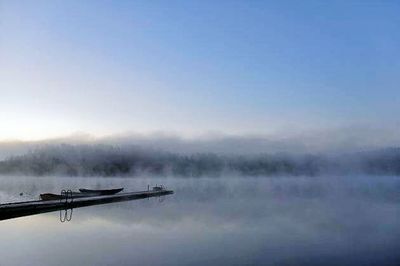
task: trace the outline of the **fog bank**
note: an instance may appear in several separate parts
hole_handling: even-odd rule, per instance
[[[267,153],[238,155],[234,154],[200,153],[184,154],[146,148],[133,145],[123,145],[77,144],[73,145],[67,144],[49,144],[20,155],[12,156],[0,162],[0,174],[11,174],[41,176],[52,175],[75,176],[138,176],[148,174],[154,176],[171,176],[194,177],[210,176],[217,177],[222,175],[245,176],[275,176],[279,175],[300,176],[314,176],[330,174],[340,175],[353,174],[384,175],[400,175],[400,148],[391,148],[369,151],[346,153],[339,154],[335,153]]]

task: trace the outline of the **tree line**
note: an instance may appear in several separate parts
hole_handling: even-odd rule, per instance
[[[300,155],[280,154],[236,155],[222,155],[210,153],[181,154],[169,152],[145,150],[136,146],[120,147],[101,145],[65,145],[48,146],[33,150],[23,155],[10,157],[0,162],[0,174],[16,174],[38,176],[52,175],[75,176],[135,176],[144,174],[157,175],[166,175],[187,177],[218,176],[229,174],[233,175],[248,176],[304,175],[311,176],[326,174],[341,174],[358,173],[378,175],[400,175],[400,149],[396,148],[370,152],[336,155],[306,154]]]

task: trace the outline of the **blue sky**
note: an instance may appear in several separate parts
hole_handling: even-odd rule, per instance
[[[190,136],[211,132],[230,134],[268,134],[275,132],[314,130],[364,125],[379,128],[398,126],[400,121],[400,70],[400,3],[396,1],[13,1],[0,1],[0,139],[38,139],[70,134],[78,131],[98,135],[132,132],[147,133],[156,131],[169,132]]]

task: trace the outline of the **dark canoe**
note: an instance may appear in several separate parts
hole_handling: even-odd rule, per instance
[[[84,189],[82,188],[78,190],[82,193],[86,193],[102,195],[112,195],[121,192],[124,188],[111,189],[103,190],[98,190]]]
[[[43,200],[56,200],[65,199],[65,196],[63,195],[59,195],[51,193],[43,193],[45,194],[40,194],[40,198]]]
[[[72,198],[78,198],[85,197],[98,196],[102,194],[96,193],[89,193],[71,192],[62,192],[61,194],[57,194],[49,193],[40,194],[40,198],[43,200],[57,200],[64,199],[68,197],[69,199]]]

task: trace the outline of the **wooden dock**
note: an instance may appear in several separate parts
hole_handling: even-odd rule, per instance
[[[0,204],[0,221],[3,220],[14,218],[42,213],[68,209],[77,208],[108,203],[141,199],[153,197],[159,197],[175,193],[171,190],[164,190],[154,191],[155,190],[132,192],[120,193],[112,195],[107,195],[84,197],[63,199],[59,200],[46,200],[48,201],[41,200],[20,202]]]

